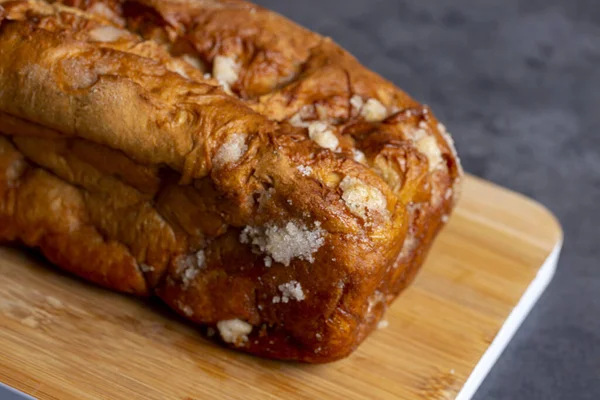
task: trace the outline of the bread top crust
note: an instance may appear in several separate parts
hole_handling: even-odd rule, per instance
[[[388,302],[404,287],[458,197],[461,168],[450,138],[429,110],[365,67],[332,41],[311,32],[270,11],[245,2],[205,0],[67,1],[63,4],[21,0],[0,2],[0,121],[4,117],[3,133],[15,137],[20,150],[59,175],[59,167],[35,154],[36,144],[28,146],[26,137],[77,142],[88,160],[96,147],[112,152],[122,167],[102,173],[118,176],[134,189],[123,197],[149,199],[168,224],[157,229],[176,238],[152,264],[154,288],[177,310],[195,303],[193,319],[207,325],[234,318],[275,328],[269,339],[282,341],[266,350],[262,343],[248,349],[259,354],[312,361],[339,358],[353,349],[370,332]],[[207,255],[205,270],[191,286],[181,284],[180,260],[200,251]],[[303,300],[281,302],[286,293]],[[165,189],[165,180],[178,187],[170,191]],[[286,344],[290,336],[301,345]],[[115,236],[126,235],[116,228]],[[315,331],[322,337],[316,344]]]

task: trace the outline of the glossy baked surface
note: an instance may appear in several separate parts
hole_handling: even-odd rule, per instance
[[[411,280],[457,199],[460,169],[450,138],[429,110],[365,68],[331,41],[303,29],[276,14],[241,1],[198,1],[74,2],[85,11],[40,1],[4,1],[0,30],[0,238],[39,248],[50,261],[84,278],[113,289],[144,296],[157,295],[180,314],[219,333],[222,339],[238,349],[269,357],[322,363],[349,355],[374,327],[387,306]]]

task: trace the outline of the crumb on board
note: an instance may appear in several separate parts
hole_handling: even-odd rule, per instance
[[[35,329],[36,328],[39,326],[39,323],[37,319],[36,320],[33,316],[29,316],[19,321],[24,325],[27,326],[27,327]]]
[[[389,322],[386,320],[380,320],[377,325],[377,329],[385,329],[389,326]]]
[[[46,302],[51,306],[57,309],[64,308],[64,306],[62,302],[58,299],[54,297],[50,296],[47,296],[46,298]]]

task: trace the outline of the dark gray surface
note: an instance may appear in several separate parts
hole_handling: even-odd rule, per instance
[[[600,399],[600,210],[600,0],[577,1],[561,0],[301,0],[297,1],[257,0],[258,4],[274,9],[304,25],[333,38],[358,57],[363,63],[397,84],[417,99],[431,105],[453,134],[467,171],[523,193],[543,203],[559,217],[565,232],[566,240],[556,277],[523,325],[477,394],[476,399]]]
[[[25,394],[5,385],[0,382],[0,400],[33,400],[33,398]]]

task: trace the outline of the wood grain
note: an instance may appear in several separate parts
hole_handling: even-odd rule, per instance
[[[213,399],[326,398],[336,399],[385,398],[414,399],[449,399],[454,398],[555,245],[561,238],[561,230],[555,218],[541,206],[519,195],[472,177],[468,177],[459,207],[436,243],[422,271],[413,285],[391,307],[386,316],[389,326],[376,332],[348,359],[325,365],[302,365],[263,360],[226,350],[202,338],[192,326],[178,319],[159,304],[144,302],[97,288],[57,271],[42,261],[15,249],[0,249],[0,381],[41,399]]]

